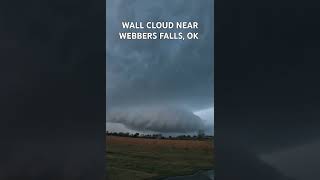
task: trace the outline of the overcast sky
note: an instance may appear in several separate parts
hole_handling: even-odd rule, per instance
[[[156,132],[165,133],[189,133],[203,129],[210,129],[213,125],[213,17],[213,0],[163,0],[159,1],[141,0],[109,0],[107,7],[107,119],[107,130],[118,131],[125,131],[129,129],[135,131],[145,131],[149,129]],[[117,32],[124,32],[121,28],[121,21],[197,21],[199,25],[199,40],[142,40],[119,40]]]

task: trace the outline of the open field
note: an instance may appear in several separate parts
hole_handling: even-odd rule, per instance
[[[213,169],[213,140],[180,140],[158,139],[151,139],[127,137],[107,136],[107,170],[108,180],[132,180],[153,179],[157,179],[165,177],[172,176],[192,174],[199,170],[206,169]]]

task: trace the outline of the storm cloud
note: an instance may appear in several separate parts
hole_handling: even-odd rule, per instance
[[[177,107],[182,107],[193,111],[213,106],[213,14],[212,9],[213,1],[209,0],[193,1],[182,0],[172,1],[167,0],[157,1],[140,0],[136,1],[119,0],[117,1],[108,1],[107,12],[107,27],[108,25],[107,37],[107,107],[111,109],[115,108],[136,106],[141,105],[143,106],[165,104]],[[122,32],[121,25],[121,21],[197,21],[199,25],[198,31],[200,40],[187,40],[183,41],[173,40],[157,40],[127,41],[119,40],[118,36],[118,32]]]
[[[115,110],[107,114],[107,122],[116,123],[120,123],[126,126],[127,128],[139,131],[150,131],[164,133],[189,133],[196,132],[203,129],[204,125],[201,119],[193,113],[183,109],[168,107],[140,107],[136,108]]]

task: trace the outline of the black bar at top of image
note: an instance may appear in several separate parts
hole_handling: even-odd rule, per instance
[[[320,148],[319,94],[320,86],[319,81],[320,73],[319,69],[320,61],[320,20],[320,5],[309,1],[259,1],[215,0],[215,116],[216,180],[320,180],[319,168],[320,164],[319,152]]]
[[[93,180],[104,179],[105,171],[105,53],[105,0],[88,1],[78,0],[64,0],[52,1],[42,0],[17,2],[9,0],[0,1],[0,80],[1,84],[0,93],[0,180],[22,179],[27,180]]]

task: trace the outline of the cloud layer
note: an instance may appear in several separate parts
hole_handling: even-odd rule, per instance
[[[107,32],[107,95],[109,108],[127,107],[141,105],[149,105],[168,104],[194,110],[212,106],[213,100],[213,13],[212,11],[213,1],[209,0],[194,1],[182,0],[173,1],[165,0],[159,1],[139,0],[137,1],[119,0],[117,1],[110,1],[107,10],[108,15],[107,20],[108,31]],[[200,26],[199,32],[200,36],[200,40],[179,41],[162,41],[158,40],[140,41],[127,41],[119,40],[118,33],[121,29],[121,21],[198,21]]]
[[[191,112],[183,109],[168,107],[137,107],[139,108],[121,109],[112,111],[107,113],[107,122],[116,123],[120,123],[124,125],[129,129],[145,132],[146,131],[150,131],[162,133],[193,133],[204,129],[204,125],[202,120]]]

